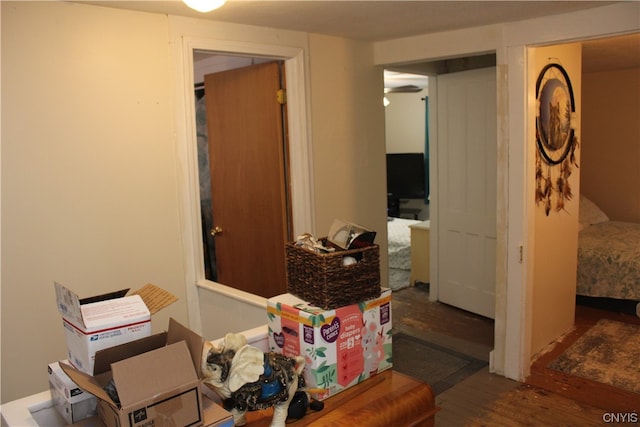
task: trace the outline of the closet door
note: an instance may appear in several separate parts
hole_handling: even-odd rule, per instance
[[[289,240],[289,196],[287,191],[286,142],[283,128],[286,112],[277,95],[281,88],[282,63],[276,61],[242,68],[205,75],[205,88],[214,228],[210,230],[215,236],[215,252],[218,283],[268,298],[286,291],[284,244]]]

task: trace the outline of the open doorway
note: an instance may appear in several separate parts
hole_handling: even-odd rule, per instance
[[[384,71],[385,136],[387,163],[387,228],[389,271],[389,286],[394,292],[417,283],[428,284],[428,261],[420,262],[420,275],[417,265],[411,263],[412,257],[428,251],[428,234],[416,228],[413,233],[419,233],[421,238],[418,250],[415,235],[412,253],[411,228],[429,220],[429,182],[428,117],[428,91],[429,77],[424,75],[388,70]]]
[[[582,140],[580,158],[580,194],[578,258],[577,300],[581,304],[640,316],[640,277],[631,273],[640,269],[623,267],[614,263],[605,263],[604,259],[623,260],[637,260],[637,257],[624,255],[623,248],[633,248],[633,232],[621,233],[631,240],[615,239],[604,229],[612,228],[619,222],[630,224],[630,228],[640,227],[640,177],[637,169],[640,153],[637,141],[640,129],[636,119],[640,113],[640,90],[632,90],[639,85],[640,53],[640,33],[588,40],[582,43],[582,109],[581,124]],[[610,190],[621,186],[625,188],[624,198]],[[599,237],[595,239],[590,237],[597,233]]]
[[[412,293],[408,300],[422,300],[423,307],[430,304],[442,316],[451,316],[450,321],[458,322],[459,316],[484,327],[474,335],[481,338],[483,349],[478,353],[488,360],[494,344],[495,270],[496,251],[495,246],[497,179],[494,166],[497,159],[495,137],[497,122],[495,107],[489,109],[485,99],[496,99],[496,55],[488,54],[465,58],[460,58],[419,64],[393,65],[392,70],[426,78],[428,91],[422,93],[418,101],[428,103],[414,106],[422,111],[423,139],[430,182],[429,198],[424,201],[426,209],[419,210],[417,222],[427,222],[426,226],[410,224],[410,257],[415,259],[410,266],[412,279],[407,292]],[[482,247],[481,254],[467,257],[451,255],[452,248],[464,241],[472,241],[475,237],[465,237],[465,232],[453,229],[445,220],[457,213],[439,212],[456,204],[455,209],[483,204],[481,215],[489,218],[488,224],[492,226],[486,237],[476,239],[472,246]],[[456,271],[466,274],[474,269],[483,270],[483,281],[489,289],[490,297],[480,309],[461,303],[456,299],[443,302],[447,298],[445,286],[461,281],[446,272]],[[467,121],[481,121],[484,129],[470,131],[476,149],[483,144],[480,153],[488,157],[484,160],[478,156],[474,165],[473,147],[458,146],[459,151],[451,151],[452,138],[451,129],[462,128]],[[474,93],[471,98],[458,98],[455,102],[469,102],[456,107],[453,101],[467,86],[473,93],[475,85],[485,85],[483,92]],[[457,187],[461,190],[455,200],[443,191]],[[455,334],[461,339],[474,339],[462,330],[445,332]],[[472,114],[492,110],[493,116],[459,114],[468,109]],[[479,275],[473,274],[470,286],[480,288]],[[482,189],[464,190],[480,181],[485,184]],[[428,273],[426,280],[421,280],[420,269],[426,265]],[[438,147],[438,138],[448,142],[444,147]],[[444,244],[441,239],[454,239],[454,244]],[[417,293],[416,288],[429,295],[427,299]],[[487,288],[481,288],[477,294],[487,295]],[[390,282],[393,265],[390,253]],[[467,216],[477,217],[472,208]],[[443,261],[454,259],[457,266]],[[397,300],[402,300],[402,291],[395,296]],[[387,123],[388,132],[394,125]],[[482,203],[476,197],[482,193]],[[390,250],[393,245],[390,231]],[[476,137],[481,131],[485,137]],[[390,98],[388,108],[394,103]],[[478,73],[485,76],[479,80]],[[426,322],[433,324],[433,319]],[[421,249],[420,244],[427,248]]]

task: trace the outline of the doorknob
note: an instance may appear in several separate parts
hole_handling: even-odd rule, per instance
[[[215,237],[216,236],[222,233],[222,228],[218,226],[217,226],[212,229],[211,228],[210,234]]]

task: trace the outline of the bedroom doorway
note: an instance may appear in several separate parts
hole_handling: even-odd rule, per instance
[[[428,264],[430,297],[432,301],[442,301],[492,319],[495,311],[496,253],[496,195],[497,191],[496,162],[496,132],[497,120],[495,107],[496,79],[496,54],[486,54],[471,57],[393,66],[394,71],[428,77],[428,91],[422,95],[429,103],[431,121],[424,120],[425,141],[429,141],[427,155],[431,187],[426,213],[420,220],[428,220],[429,248],[419,251],[429,255],[419,262]],[[397,225],[390,221],[388,226],[390,279],[391,283],[398,263],[393,260],[398,250]],[[442,221],[460,213],[464,218],[479,217],[475,212],[482,211],[480,223],[469,228],[470,224],[467,219],[463,228]],[[475,261],[462,264],[458,261],[442,264],[446,259],[459,260],[460,256],[442,255],[447,248],[454,252],[467,253],[466,259]],[[466,138],[460,123],[474,124],[474,129],[465,132],[473,138]],[[442,188],[457,188],[457,195],[452,198],[450,192],[444,192]],[[477,242],[474,237],[482,227],[484,238]],[[395,124],[387,122],[387,132],[394,129]],[[408,223],[403,228],[421,228]],[[447,118],[457,114],[457,119],[448,122]],[[491,109],[486,108],[488,101],[494,101]],[[443,282],[456,285],[444,288]],[[484,73],[482,78],[474,77],[476,73]],[[390,97],[387,110],[394,104]],[[465,145],[454,145],[453,141],[460,141]],[[475,102],[476,107],[469,107],[468,102]],[[487,146],[480,150],[480,141]],[[447,127],[447,123],[457,123],[457,125]],[[486,154],[483,161],[477,156]],[[387,134],[387,148],[391,138]],[[412,221],[409,216],[401,221]],[[476,296],[468,298],[469,291]],[[412,230],[417,236],[420,230]],[[483,300],[481,306],[474,303]],[[467,139],[474,142],[468,146]],[[452,274],[467,277],[452,277]],[[405,90],[410,86],[402,85]]]
[[[428,76],[400,71],[393,69],[385,69],[384,74],[385,137],[387,161],[387,238],[389,273],[389,287],[395,291],[411,286],[417,280],[425,284],[429,282],[428,273],[418,276],[412,275],[411,256],[411,226],[424,222],[429,220],[429,196],[428,115]],[[422,252],[428,251],[428,239],[421,239]]]

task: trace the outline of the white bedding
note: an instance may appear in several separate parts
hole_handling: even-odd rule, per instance
[[[411,247],[410,230],[409,226],[422,221],[414,220],[399,218],[393,218],[387,222],[388,234],[388,242],[389,264],[390,269],[410,270],[411,266]]]

